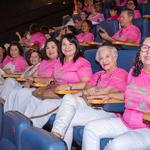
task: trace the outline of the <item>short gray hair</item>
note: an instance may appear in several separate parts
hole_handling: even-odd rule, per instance
[[[99,54],[102,50],[106,49],[110,49],[112,52],[112,53],[116,58],[117,60],[118,56],[118,52],[117,49],[113,46],[102,46],[98,48],[95,59],[97,60],[95,61],[99,61]]]

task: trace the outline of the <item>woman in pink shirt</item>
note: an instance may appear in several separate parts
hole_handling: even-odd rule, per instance
[[[55,64],[57,62],[58,54],[58,44],[59,44],[57,40],[55,39],[48,39],[45,44],[44,51],[43,49],[44,54],[43,54],[45,58],[37,67],[36,72],[30,76],[28,78],[28,84],[25,84],[25,87],[29,87],[30,85],[29,83],[35,82],[47,84],[48,85],[51,79]],[[7,92],[7,94],[2,94],[1,92],[1,95],[4,99],[5,97],[6,102],[4,106],[4,109],[5,111],[15,109],[13,110],[17,110],[17,108],[23,106],[21,107],[26,107],[27,102],[27,98],[28,96],[31,97],[32,93],[32,91],[36,88],[14,88],[9,94],[6,89],[4,92],[5,93]],[[8,88],[7,86],[11,84],[7,82],[7,85],[4,87]],[[17,98],[20,96],[22,98]]]
[[[22,53],[22,48],[19,43],[15,42],[12,42],[10,45],[8,50],[9,54],[9,56],[8,54],[0,65],[2,69],[3,69],[5,73],[20,73],[24,72],[24,71],[27,67],[28,65],[25,59],[23,58]]]
[[[109,12],[110,16],[107,20],[111,21],[112,20],[119,20],[119,17],[118,10],[117,6],[112,6],[109,8]]]
[[[35,75],[38,67],[40,64],[41,60],[41,56],[40,52],[37,51],[37,50],[34,50],[30,51],[30,52],[27,60],[30,66],[28,67],[27,68],[23,73],[21,76],[23,78],[28,79],[30,77]],[[25,86],[26,85],[29,84],[27,80],[25,81],[27,82],[23,82],[23,84],[20,84],[20,83],[15,80],[17,79],[12,78],[8,78],[4,80],[0,87],[0,98],[1,96],[4,100],[8,98],[6,97],[9,96],[9,95],[13,90],[17,88],[18,90],[22,88],[24,84]]]
[[[81,29],[82,27],[82,32],[77,35],[76,36],[76,37],[80,43],[87,43],[95,41],[94,40],[94,36],[92,32],[91,33],[92,25],[92,24],[90,20],[86,20],[84,21],[83,21],[82,25]]]
[[[122,69],[117,67],[116,65],[117,59],[118,54],[116,48],[109,46],[103,46],[98,49],[96,56],[96,59],[101,65],[104,70],[100,71],[94,75],[93,75],[91,79],[87,84],[85,90],[84,90],[80,92],[76,95],[64,95],[62,103],[58,110],[52,131],[55,135],[60,137],[64,139],[67,144],[69,150],[71,149],[71,145],[73,136],[73,126],[78,125],[84,125],[89,122],[93,120],[98,119],[108,118],[115,117],[115,113],[108,113],[102,110],[97,110],[92,108],[91,106],[87,105],[85,97],[93,98],[91,97],[94,96],[96,97],[102,94],[108,93],[113,95],[116,91],[124,92],[125,90],[127,78],[127,72]],[[80,97],[78,96],[83,96],[84,97]]]
[[[77,40],[73,34],[67,34],[62,37],[62,39],[60,45],[59,58],[54,66],[53,77],[53,78],[58,86],[57,86],[56,90],[63,90],[78,89],[82,89],[85,87],[86,81],[87,83],[92,75],[92,71],[90,63],[84,58],[80,56],[80,53],[79,44]],[[16,102],[16,106],[11,109],[17,110],[29,117],[44,114],[52,110],[60,105],[61,101],[60,99],[46,99],[42,101],[38,98],[34,96],[30,96],[32,95],[25,92],[23,93],[19,92],[19,93],[16,97],[15,104]],[[37,118],[32,120],[34,125],[39,127],[43,127],[43,126],[47,121],[49,118],[50,114],[39,118]],[[21,102],[23,95],[26,95],[23,97],[26,97],[23,104],[21,103],[18,107],[18,102]],[[47,90],[48,94],[52,90]]]
[[[137,9],[137,5],[138,5],[136,0],[128,0],[127,4],[127,8],[133,10],[134,14],[134,19],[138,19],[141,18],[141,14],[139,10]]]
[[[120,119],[119,117],[109,119],[97,120],[90,123],[86,125],[84,132],[83,145],[83,149],[87,150],[91,150],[91,146],[93,150],[99,150],[100,144],[99,146],[99,142],[101,138],[115,138],[109,142],[105,148],[108,150],[112,149],[113,150],[138,150],[136,149],[143,150],[148,150],[150,147],[150,130],[148,126],[143,122],[144,113],[150,112],[150,37],[149,37],[147,38],[146,38],[141,47],[139,53],[138,51],[137,56],[135,61],[135,65],[131,70],[128,77],[128,81],[125,93],[126,94],[120,93],[119,99],[124,99],[125,97],[125,110],[123,115]]]
[[[92,23],[93,24],[100,24],[98,23],[104,20],[104,16],[101,12],[100,14],[100,6],[98,5],[92,5],[91,9],[91,13],[88,18],[88,21],[89,19]]]

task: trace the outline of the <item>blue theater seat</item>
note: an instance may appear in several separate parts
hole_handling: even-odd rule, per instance
[[[95,49],[91,49],[93,50],[88,50],[84,52],[84,56],[91,64],[92,69],[93,73],[97,72],[101,69],[99,64],[96,62],[95,57],[97,50]]]
[[[55,137],[48,132],[42,129],[41,129],[34,127],[30,127],[32,128],[28,128],[23,131],[21,138],[21,150],[67,150],[67,148],[66,143],[62,140]]]
[[[109,21],[106,20],[101,22],[97,25],[97,33],[95,39],[96,42],[100,42],[102,40],[99,34],[99,29],[100,27],[106,30],[107,33],[111,36],[115,35],[113,34],[116,33],[119,29],[119,22],[115,20]]]
[[[21,150],[21,146],[20,141],[22,132],[27,128],[31,126],[31,121],[27,118],[18,112],[14,111],[16,112],[11,111],[9,112],[5,112],[5,113],[2,118],[2,136],[0,140],[0,150]]]
[[[100,150],[104,150],[104,149],[106,145],[112,138],[104,138],[100,140]]]
[[[150,25],[149,20],[142,18],[140,19],[134,19],[133,22],[134,26],[135,25],[140,29],[141,33],[142,41],[148,36],[150,35],[149,31],[150,33]]]

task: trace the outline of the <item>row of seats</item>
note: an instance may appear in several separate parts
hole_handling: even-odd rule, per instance
[[[32,122],[26,117],[18,112],[15,111],[3,112],[3,105],[4,104],[0,103],[0,150],[44,150],[67,150],[67,147],[64,141],[55,137],[46,131],[43,130],[32,126]]]

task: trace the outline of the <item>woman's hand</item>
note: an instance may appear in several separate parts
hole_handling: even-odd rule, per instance
[[[66,84],[63,84],[58,86],[57,85],[56,90],[70,90],[71,89],[70,85]]]
[[[90,96],[99,95],[99,93],[100,89],[96,87],[92,87],[92,88],[86,90],[86,92],[87,94],[85,95],[92,95]]]
[[[110,98],[109,94],[104,94],[102,95],[98,95],[88,96],[87,99],[98,99],[105,100],[109,100]]]

